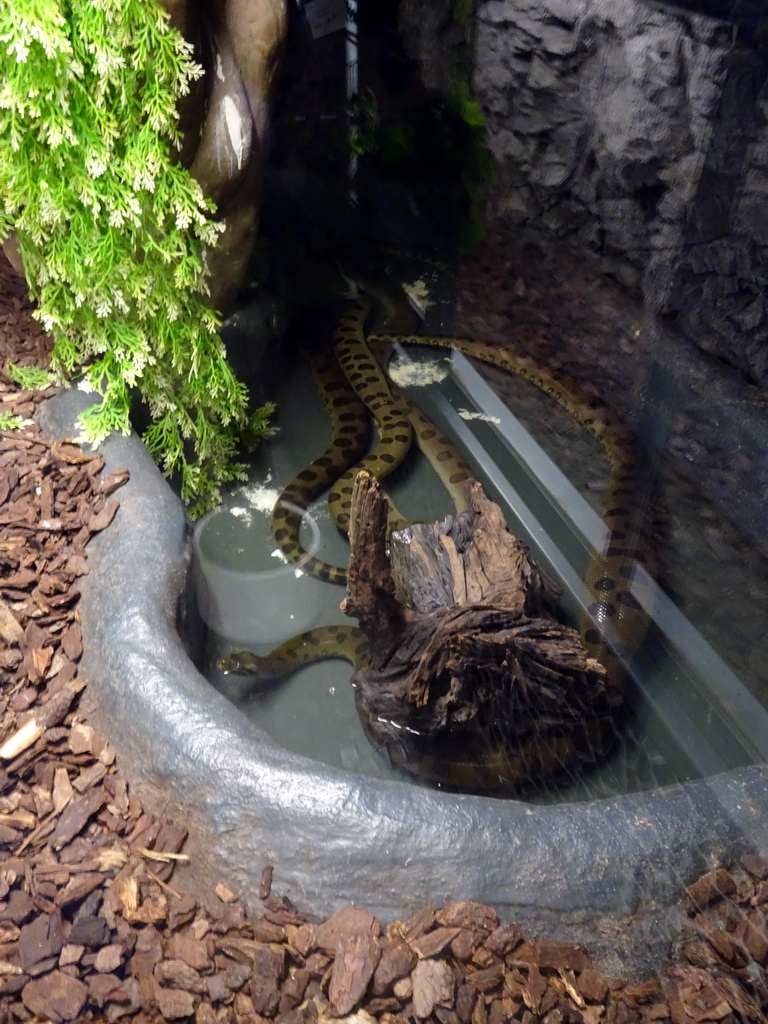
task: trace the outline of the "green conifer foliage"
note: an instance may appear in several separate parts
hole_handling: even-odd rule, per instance
[[[86,368],[85,381],[103,400],[80,416],[81,439],[97,444],[112,430],[128,432],[132,391],[137,388],[153,419],[143,438],[165,473],[180,472],[182,496],[195,516],[216,504],[220,484],[243,475],[235,455],[244,433],[252,439],[267,434],[267,407],[248,417],[246,388],[233,376],[218,335],[219,317],[207,304],[203,247],[216,245],[219,229],[197,182],[171,156],[178,135],[176,102],[202,70],[191,59],[190,47],[171,26],[157,0],[8,0],[0,5],[0,239],[15,231],[38,318],[54,336],[53,370],[67,378]]]

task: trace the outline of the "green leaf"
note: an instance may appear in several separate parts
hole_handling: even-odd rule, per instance
[[[23,389],[32,391],[45,389],[56,382],[56,377],[52,372],[36,367],[22,367],[8,362],[10,378]]]
[[[24,419],[9,412],[5,411],[0,411],[0,430],[19,430],[29,425],[32,421]]]

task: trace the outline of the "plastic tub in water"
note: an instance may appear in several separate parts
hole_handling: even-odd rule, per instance
[[[306,554],[302,562],[288,563],[274,561],[268,517],[261,514],[237,515],[238,509],[223,506],[206,515],[196,526],[194,532],[194,579],[199,610],[207,626],[219,636],[248,645],[275,645],[311,627],[319,621],[327,595],[327,585],[303,572],[302,565],[318,551],[321,537],[317,521],[304,510],[288,504],[302,519],[302,540]]]

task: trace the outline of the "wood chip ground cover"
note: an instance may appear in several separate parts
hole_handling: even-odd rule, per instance
[[[78,712],[78,697],[87,682],[77,672],[83,641],[78,616],[78,581],[87,571],[87,541],[114,519],[126,473],[102,474],[103,462],[69,442],[51,441],[34,425],[0,432],[0,1024],[22,1021],[118,1021],[146,1024],[176,1020],[210,1024],[321,1024],[333,1018],[363,1024],[507,1024],[599,1024],[761,1022],[768,1013],[768,860],[746,855],[734,870],[717,869],[697,880],[686,891],[692,934],[663,975],[635,985],[605,977],[583,950],[567,943],[524,936],[514,924],[500,921],[492,908],[469,901],[422,909],[411,918],[384,926],[366,910],[348,906],[323,922],[310,920],[286,899],[271,895],[271,866],[265,865],[259,905],[247,907],[222,881],[212,879],[210,892],[187,892],[172,875],[184,857],[185,829],[145,811],[121,773],[108,739],[91,728]],[[28,420],[48,394],[20,391],[8,377],[8,365],[45,365],[50,345],[31,316],[23,284],[0,259],[0,409]]]

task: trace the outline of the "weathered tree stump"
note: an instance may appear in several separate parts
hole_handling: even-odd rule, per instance
[[[371,664],[353,675],[358,711],[370,738],[398,765],[431,781],[478,790],[515,790],[603,753],[613,730],[614,691],[609,691],[605,669],[587,654],[576,631],[556,621],[552,610],[559,590],[528,557],[525,547],[508,531],[499,507],[489,500],[478,483],[471,488],[471,511],[437,524],[417,524],[386,538],[387,504],[377,480],[362,472],[355,481],[350,532],[351,553],[345,613],[357,618],[371,645]]]

